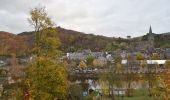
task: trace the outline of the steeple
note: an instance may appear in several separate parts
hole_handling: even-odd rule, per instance
[[[149,33],[152,33],[152,29],[150,25]]]

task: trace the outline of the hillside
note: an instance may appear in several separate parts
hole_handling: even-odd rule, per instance
[[[60,39],[62,43],[62,45],[60,48],[62,51],[67,52],[81,51],[83,49],[90,49],[93,51],[110,51],[118,49],[127,49],[130,42],[131,40],[131,44],[133,42],[139,41],[137,42],[143,41],[147,41],[148,39],[148,34],[147,34],[143,36],[130,39],[130,41],[127,39],[120,38],[108,37],[96,35],[90,34],[86,34],[81,32],[73,31],[75,30],[70,30],[59,27],[57,27],[56,30],[58,31]],[[156,48],[169,48],[170,46],[170,33],[155,34],[153,33],[155,45]],[[32,32],[26,32],[19,34],[21,36],[25,36],[29,37],[29,42],[34,40],[33,37],[34,37]],[[31,43],[33,43],[32,41]]]
[[[73,30],[69,30],[59,27],[56,28],[56,29],[59,35],[60,41],[61,39],[62,47],[61,45],[60,49],[65,52],[69,52],[80,51],[84,49],[91,49],[93,51],[108,51],[113,50],[117,48],[121,47],[120,43],[126,43],[127,41],[126,39],[109,37],[102,36],[90,34],[86,34],[81,32],[78,32]],[[18,35],[18,36],[27,37],[27,40],[32,44],[34,40],[34,36],[33,32],[24,32],[19,34]]]
[[[120,38],[108,37],[90,34],[86,34],[81,32],[73,31],[75,30],[70,30],[59,27],[56,28],[57,31],[62,44],[60,48],[63,52],[69,52],[80,51],[84,49],[90,49],[93,51],[110,51],[118,49],[127,49],[130,42],[134,42],[138,41],[138,42],[142,41],[146,41],[148,37],[148,34],[145,35],[140,37],[130,39],[130,41],[127,39]],[[11,33],[0,31],[0,55],[9,55],[13,53],[17,54],[18,55],[25,55],[30,53],[32,51],[29,49],[33,48],[33,46],[35,39],[34,32],[24,32],[17,35],[15,35]],[[154,34],[155,47],[160,48],[160,47],[163,48],[170,47],[170,33],[166,33],[162,34]]]
[[[154,38],[154,42],[155,46],[154,44],[155,48],[170,48],[170,32],[167,33],[157,34],[153,34]],[[143,41],[147,40],[148,36],[148,34],[145,35],[140,38],[142,38],[142,42]]]
[[[154,37],[155,38],[154,42],[155,40],[155,47],[164,48],[170,48],[170,33],[166,33],[162,34],[159,34]]]
[[[29,47],[28,43],[24,40],[28,39],[20,36],[18,36],[16,35],[11,33],[0,31],[0,55],[11,55],[13,53],[19,55],[24,55],[27,51]]]

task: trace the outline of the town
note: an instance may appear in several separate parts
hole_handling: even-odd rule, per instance
[[[73,87],[77,90],[69,90],[72,91],[79,91],[79,94],[72,92],[69,93],[70,98],[78,98],[78,100],[83,97],[87,97],[89,95],[93,94],[96,98],[101,99],[103,95],[109,96],[113,96],[113,94],[117,96],[117,98],[123,98],[127,96],[130,97],[134,95],[139,95],[132,92],[133,91],[143,91],[143,94],[148,87],[149,93],[144,95],[157,96],[154,98],[161,98],[157,100],[162,100],[165,94],[162,97],[161,91],[163,95],[163,86],[160,86],[162,80],[156,78],[164,77],[165,74],[168,73],[167,68],[167,62],[170,58],[170,48],[154,48],[154,38],[151,26],[148,33],[148,40],[141,42],[131,42],[129,45],[127,50],[119,50],[104,52],[93,52],[89,49],[85,49],[81,51],[77,52],[70,52],[62,54],[61,61],[66,60],[68,64],[67,65],[67,70],[68,78]],[[0,56],[0,65],[1,75],[0,86],[1,96],[5,94],[6,95],[10,96],[8,89],[4,91],[4,88],[8,88],[5,86],[10,86],[10,84],[15,84],[16,82],[20,82],[24,77],[25,79],[25,74],[24,70],[27,69],[27,65],[34,60],[34,56],[27,56],[26,58],[11,56],[13,57]],[[127,40],[131,40],[131,36],[127,36]],[[154,85],[159,88],[156,90],[154,89]],[[85,83],[88,86],[80,86]],[[14,74],[16,79],[12,78]],[[118,80],[118,83],[114,82]],[[108,84],[114,84],[111,86]],[[82,89],[76,87],[78,87],[84,88]],[[102,86],[104,83],[105,87]],[[169,91],[166,92],[169,93]],[[142,81],[144,82],[139,82]]]
[[[170,12],[170,0],[87,0],[7,0],[0,0],[0,83],[0,100],[170,100],[170,28],[169,30],[170,22]]]

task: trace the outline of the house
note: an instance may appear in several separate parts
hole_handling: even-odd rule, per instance
[[[70,60],[82,60],[86,58],[88,56],[83,54],[85,53],[79,52],[81,53],[75,52],[73,53],[67,53],[67,58]]]
[[[96,58],[103,57],[104,56],[104,52],[93,52],[90,54]]]
[[[166,48],[164,52],[165,58],[166,59],[170,59],[170,48]]]
[[[155,64],[164,65],[166,61],[167,60],[146,60],[147,64]],[[122,59],[121,64],[127,64],[127,60],[123,60]],[[141,61],[139,60],[138,60],[136,61]]]
[[[67,58],[70,60],[83,60],[87,58],[89,56],[93,56],[94,58],[98,59],[102,60],[100,59],[106,60],[108,60],[112,59],[112,55],[106,52],[90,52],[92,51],[88,49],[86,50],[81,51],[83,52],[79,52],[67,53]]]
[[[164,72],[165,71],[165,67],[164,67],[166,60],[146,60],[146,62],[147,66],[145,67],[141,67],[141,63],[145,60],[134,60],[129,62],[126,60],[122,60],[121,63],[123,67],[124,71],[123,69],[123,73],[131,72],[134,73],[144,73],[157,72],[155,73],[160,72]],[[130,64],[130,67],[127,66],[127,64]]]

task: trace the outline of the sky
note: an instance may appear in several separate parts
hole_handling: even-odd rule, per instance
[[[56,25],[64,28],[82,32],[89,34],[93,34],[106,36],[111,37],[125,37],[128,35],[135,37],[140,36],[146,34],[149,30],[150,24],[154,33],[161,33],[170,32],[170,0],[0,0],[0,31],[5,31],[17,34],[26,31],[32,31],[33,29],[29,24],[27,19],[31,16],[29,15],[30,9],[39,6],[37,5],[45,6],[49,16],[56,24]]]

